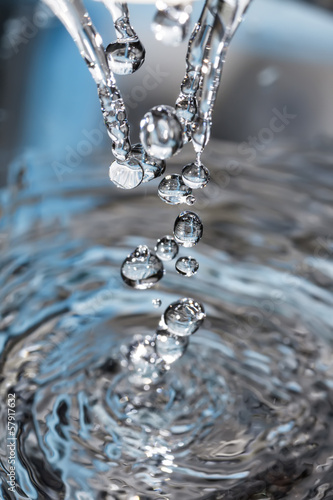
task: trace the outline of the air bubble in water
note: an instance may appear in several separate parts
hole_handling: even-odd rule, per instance
[[[134,41],[123,40],[115,42],[108,45],[106,49],[106,54],[109,68],[114,73],[120,75],[125,75],[132,74],[140,68],[145,59],[145,49],[138,39]]]
[[[140,143],[136,143],[138,144],[133,145],[131,149],[131,153],[140,163],[143,169],[144,175],[142,181],[142,183],[148,182],[160,176],[164,173],[166,166],[165,161],[156,159],[149,156],[145,151],[143,147]]]
[[[173,237],[167,235],[162,238],[158,240],[155,249],[156,253],[159,258],[165,261],[170,261],[174,259],[178,253],[179,249],[178,245],[174,239]]]
[[[187,211],[183,211],[177,218],[175,222],[174,229],[174,236],[177,242],[185,247],[191,247],[197,244],[201,238],[203,233],[203,226],[201,221],[197,214],[193,212]]]
[[[182,179],[185,184],[191,188],[194,189],[202,188],[206,186],[210,179],[210,174],[208,169],[204,165],[196,163],[190,163],[183,168],[182,173]]]
[[[190,20],[191,6],[181,4],[172,6],[168,5],[163,2],[159,2],[158,9],[153,21],[152,27],[156,40],[160,41],[166,45],[176,47],[184,40],[187,34],[189,22]]]
[[[162,303],[161,299],[154,299],[153,298],[152,303],[154,307],[155,308],[159,308],[162,304]]]
[[[180,257],[177,261],[175,265],[176,270],[178,273],[187,277],[190,277],[197,273],[197,272],[199,268],[199,264],[196,259],[189,257]]]
[[[112,182],[118,187],[124,189],[132,189],[138,186],[142,182],[144,174],[143,170],[139,162],[134,158],[130,158],[122,162],[117,160],[112,163],[109,169],[109,177]]]
[[[177,336],[189,336],[197,331],[202,324],[205,317],[204,307],[198,302],[191,298],[183,298],[169,305],[164,314],[163,319],[168,331]]]
[[[163,331],[158,331],[155,342],[156,346],[156,351],[157,355],[161,358],[168,364],[172,364],[185,354],[187,347],[189,343],[189,338],[186,336],[176,336]]]
[[[151,253],[148,247],[143,245],[136,248],[124,261],[121,267],[121,275],[125,283],[130,286],[137,289],[146,289],[150,288],[158,282],[162,278],[164,273],[163,264],[156,254]]]
[[[183,146],[183,129],[174,109],[170,106],[161,105],[153,108],[144,116],[140,123],[140,138],[144,148],[148,154],[155,158],[163,160],[169,158],[180,151]]]
[[[169,204],[175,205],[186,202],[187,196],[191,195],[192,191],[183,181],[181,176],[177,174],[172,174],[165,177],[160,183],[158,187],[158,195],[160,199]]]

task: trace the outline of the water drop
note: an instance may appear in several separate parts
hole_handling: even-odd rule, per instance
[[[160,41],[166,45],[176,47],[184,40],[187,34],[189,22],[190,20],[191,6],[182,4],[170,6],[163,2],[158,2],[158,10],[154,18],[152,25],[152,29],[155,35],[156,40]]]
[[[193,195],[188,195],[190,196],[187,196],[186,200],[186,204],[189,205],[193,205],[195,203],[196,199]]]
[[[178,273],[188,277],[190,277],[197,273],[198,269],[199,269],[199,265],[196,259],[189,257],[180,257],[177,261],[175,265],[176,270]]]
[[[141,42],[138,39],[134,41],[122,40],[109,44],[106,50],[107,59],[110,70],[114,73],[120,75],[125,75],[132,74],[140,68],[145,59],[145,50]]]
[[[162,304],[162,303],[161,299],[154,299],[153,298],[152,303],[154,307],[155,308],[159,308]]]
[[[150,288],[158,282],[162,278],[164,273],[163,264],[159,258],[155,254],[151,253],[148,247],[143,245],[136,248],[124,261],[121,267],[121,275],[125,283],[130,286],[137,289],[146,289]]]
[[[134,158],[130,158],[124,161],[115,160],[111,165],[109,169],[109,177],[112,182],[118,187],[124,189],[132,189],[138,186],[142,182],[144,173],[142,168],[139,162]]]
[[[165,177],[160,183],[158,187],[158,195],[160,199],[169,204],[175,205],[186,202],[187,196],[191,195],[192,191],[183,181],[181,176],[177,174],[172,174]]]
[[[196,163],[190,163],[185,166],[182,171],[182,178],[184,183],[191,188],[194,189],[202,188],[206,186],[210,179],[210,174],[208,169],[204,165]]]
[[[165,159],[169,158],[180,151],[183,146],[183,129],[174,109],[170,106],[161,105],[153,108],[147,113],[144,116],[140,123],[140,138],[144,148],[148,154],[155,158],[161,159]]]
[[[203,226],[201,221],[197,214],[193,212],[187,211],[183,211],[177,218],[175,222],[174,229],[174,235],[177,242],[185,247],[191,247],[197,244],[201,238],[203,233]]]
[[[164,173],[166,166],[165,161],[156,159],[149,156],[145,151],[143,147],[140,143],[136,143],[138,144],[133,145],[131,150],[131,154],[139,161],[143,169],[144,174],[142,182],[148,182],[160,176]]]
[[[187,348],[189,343],[189,338],[186,336],[175,336],[161,330],[157,332],[156,340],[155,341],[156,347],[156,351],[157,355],[161,358],[168,364],[172,364],[185,354]]]
[[[205,315],[203,306],[198,302],[191,298],[183,298],[169,305],[164,314],[163,319],[168,330],[173,334],[177,336],[188,336],[196,332],[203,322]]]
[[[165,261],[170,261],[174,259],[178,253],[179,249],[178,245],[174,239],[173,237],[167,235],[162,238],[158,240],[155,249],[156,253],[159,258]]]

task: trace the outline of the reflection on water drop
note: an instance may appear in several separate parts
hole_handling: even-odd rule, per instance
[[[185,247],[191,247],[197,244],[201,238],[203,234],[203,226],[201,221],[197,214],[193,212],[187,211],[183,211],[177,218],[175,222],[174,229],[174,235],[177,242]]]
[[[160,199],[169,204],[175,205],[186,202],[188,196],[192,193],[191,189],[184,183],[180,175],[176,174],[172,174],[165,177],[160,183],[158,187],[158,195]]]
[[[125,283],[130,286],[137,289],[146,289],[150,288],[158,282],[163,277],[164,271],[162,262],[155,254],[151,253],[148,247],[143,245],[136,248],[124,261],[121,267],[121,275]]]
[[[140,163],[143,169],[144,175],[142,181],[142,183],[148,182],[160,176],[164,173],[166,166],[165,161],[156,159],[149,156],[145,151],[143,147],[140,143],[136,143],[138,144],[133,145],[131,149],[131,153]]]
[[[202,188],[206,186],[210,179],[210,175],[208,169],[204,165],[195,163],[190,163],[183,168],[182,172],[182,176],[183,182],[191,188],[194,189]]]
[[[133,41],[129,41],[125,40],[121,41],[119,41],[109,44],[106,50],[108,65],[112,72],[119,75],[128,75],[133,73],[141,67],[145,59],[145,49],[139,40]]]
[[[189,343],[189,337],[185,336],[175,336],[163,331],[158,331],[155,342],[156,346],[156,351],[159,357],[161,357],[167,364],[171,364],[178,360],[179,358],[183,356],[186,350]]]
[[[174,109],[171,106],[161,105],[153,108],[146,114],[140,123],[140,138],[144,148],[148,154],[155,158],[162,159],[167,159],[178,153],[183,146],[183,129]]]
[[[167,235],[162,238],[158,240],[156,245],[155,250],[159,258],[165,261],[169,261],[175,258],[178,253],[179,249],[178,245],[174,239],[173,237]]]
[[[161,299],[156,299],[156,298],[152,300],[152,305],[153,303],[154,308],[159,308],[162,304],[162,303]]]
[[[187,277],[190,277],[197,273],[197,272],[199,268],[199,264],[196,259],[189,257],[180,257],[177,261],[175,265],[175,268],[178,273]]]
[[[177,336],[189,336],[196,332],[202,324],[205,317],[204,307],[198,302],[191,298],[183,298],[169,305],[162,318],[168,330],[173,334]]]
[[[133,189],[140,185],[143,179],[144,172],[139,162],[134,158],[130,158],[123,162],[115,160],[111,165],[109,169],[109,177],[112,182],[118,187],[124,189]]]
[[[158,9],[152,24],[152,29],[155,35],[156,40],[160,41],[166,45],[176,47],[184,40],[187,34],[190,19],[191,5],[187,5],[181,4],[172,6],[160,1],[157,5]]]

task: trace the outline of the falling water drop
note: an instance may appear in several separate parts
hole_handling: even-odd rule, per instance
[[[167,364],[171,364],[178,360],[179,358],[183,356],[186,350],[189,343],[189,338],[186,336],[177,336],[173,335],[161,330],[157,332],[155,343],[156,347],[156,352]]]
[[[138,144],[133,145],[131,151],[131,155],[135,157],[140,163],[143,169],[144,175],[142,181],[142,183],[148,182],[160,176],[164,173],[166,166],[165,161],[156,159],[149,156],[145,151],[143,147],[140,143],[136,143]]]
[[[194,205],[194,204],[196,200],[196,198],[192,195],[188,195],[190,196],[187,196],[186,200],[186,204],[190,206],[193,205]]]
[[[172,174],[165,177],[160,183],[158,187],[158,195],[160,199],[169,204],[175,205],[182,203],[186,203],[187,197],[191,195],[192,191],[183,181],[181,176],[177,174]]]
[[[185,247],[191,247],[197,244],[201,238],[203,233],[203,226],[201,221],[197,214],[193,212],[187,211],[183,211],[177,218],[175,222],[174,229],[174,235],[177,242]]]
[[[118,187],[124,189],[132,189],[138,186],[142,182],[144,174],[143,170],[139,162],[134,158],[129,158],[125,161],[121,161],[115,160],[111,165],[109,169],[109,177],[112,182]]]
[[[159,308],[162,304],[162,303],[161,299],[158,299],[156,298],[152,300],[152,305],[153,303],[154,308]]]
[[[156,253],[159,258],[165,261],[170,261],[174,259],[178,253],[179,249],[178,245],[174,239],[173,237],[167,235],[162,238],[158,240],[155,249]]]
[[[162,262],[156,255],[151,252],[147,246],[143,245],[136,248],[124,261],[121,267],[121,275],[125,283],[130,286],[137,289],[146,289],[150,288],[158,282],[163,277],[164,271]]]
[[[192,7],[188,4],[169,5],[162,1],[158,1],[157,6],[158,10],[153,20],[152,27],[156,40],[160,41],[166,45],[176,47],[185,39],[188,29]]]
[[[140,138],[144,148],[148,154],[155,158],[163,160],[171,157],[175,154],[178,153],[183,146],[183,129],[174,109],[170,106],[161,105],[153,108],[147,113],[144,116],[140,123]]]
[[[163,316],[163,320],[168,330],[173,334],[177,336],[189,336],[196,332],[202,324],[205,317],[204,307],[198,302],[191,298],[183,298],[169,305]]]
[[[199,268],[199,264],[196,259],[189,257],[180,257],[176,262],[175,266],[176,270],[178,273],[187,277],[190,277],[197,273],[197,272]]]
[[[109,67],[112,72],[119,75],[128,75],[133,73],[141,67],[145,59],[145,50],[142,44],[139,40],[134,41],[120,40],[119,41],[109,44],[106,49],[106,53]]]
[[[210,174],[208,169],[203,165],[199,163],[190,163],[185,166],[182,171],[182,179],[184,183],[192,189],[196,189],[205,187],[208,183],[210,179]]]

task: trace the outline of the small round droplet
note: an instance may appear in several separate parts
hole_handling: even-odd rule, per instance
[[[116,42],[109,44],[106,50],[106,54],[109,68],[114,73],[120,75],[125,75],[132,74],[140,68],[145,59],[145,49],[139,40],[133,41],[119,40]]]
[[[163,264],[159,258],[155,254],[151,253],[148,247],[143,245],[136,248],[124,261],[121,267],[121,275],[125,283],[130,286],[137,289],[146,289],[150,288],[158,282],[162,278],[164,273]]]
[[[188,196],[191,195],[191,190],[182,180],[181,176],[177,174],[172,174],[165,177],[160,183],[158,187],[158,195],[160,199],[169,204],[175,205],[186,202]]]
[[[176,47],[185,39],[187,33],[190,17],[190,10],[187,5],[185,8],[181,5],[167,6],[161,10],[158,10],[154,18],[152,25],[152,29],[155,35],[156,40],[160,41],[166,45]]]
[[[202,188],[206,186],[210,179],[210,175],[208,169],[204,165],[195,163],[190,163],[183,168],[182,173],[182,179],[185,184],[191,188],[194,189]]]
[[[189,336],[197,331],[203,322],[205,315],[204,309],[202,305],[193,299],[189,298],[183,298],[169,305],[164,314],[163,319],[168,330],[173,334],[177,336]]]
[[[186,204],[190,206],[194,204],[196,200],[196,198],[192,195],[188,195],[190,196],[187,196],[186,200]]]
[[[109,169],[109,177],[112,182],[118,187],[124,189],[132,189],[138,186],[142,182],[144,173],[142,168],[139,162],[134,158],[130,158],[122,162],[117,160],[112,163]]]
[[[145,151],[143,147],[140,143],[136,143],[138,144],[133,145],[131,149],[131,153],[140,163],[143,169],[144,175],[142,181],[142,183],[148,182],[164,174],[166,166],[165,161],[156,159],[149,156]]]
[[[203,234],[203,226],[201,221],[197,214],[193,212],[187,211],[183,211],[177,218],[175,222],[174,229],[174,236],[177,242],[185,247],[191,247],[197,244],[201,238]]]
[[[175,109],[170,106],[161,105],[153,108],[147,113],[144,116],[140,123],[140,138],[144,148],[148,154],[155,158],[163,160],[169,158],[180,151],[183,146],[183,128],[176,114]]]
[[[187,277],[190,277],[197,273],[198,269],[199,269],[199,265],[196,259],[189,257],[180,257],[177,261],[175,265],[176,270],[178,273]]]
[[[162,303],[161,299],[154,299],[153,298],[152,303],[154,307],[155,308],[159,308],[162,304]]]
[[[158,240],[155,249],[156,253],[159,258],[165,261],[170,261],[174,259],[178,253],[179,249],[178,245],[174,239],[173,237],[167,235],[162,238]]]
[[[172,364],[185,354],[189,341],[188,336],[175,336],[161,330],[157,332],[157,335],[155,343],[156,345],[156,351],[157,355],[163,359],[167,364]]]

